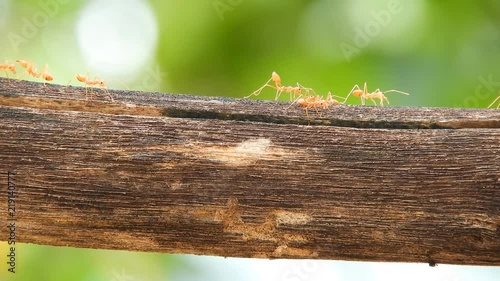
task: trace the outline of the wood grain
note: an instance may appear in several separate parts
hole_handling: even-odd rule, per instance
[[[492,265],[500,265],[500,111],[480,109],[415,108],[340,106],[306,115],[303,109],[284,103],[152,93],[112,91],[116,102],[110,103],[101,92],[91,100],[85,98],[85,89],[0,79],[0,169],[2,185],[7,186],[7,171],[16,171],[18,236],[20,242],[60,246],[261,258],[301,258]],[[7,210],[7,191],[1,194],[0,210]],[[0,214],[0,225],[7,225],[6,215]],[[7,235],[2,227],[2,239]]]

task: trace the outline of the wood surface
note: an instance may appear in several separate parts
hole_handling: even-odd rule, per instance
[[[0,79],[0,183],[6,188],[8,171],[15,172],[17,242],[75,247],[258,258],[305,258],[342,260],[415,262],[482,265],[500,265],[500,110],[402,107],[336,106],[306,113],[304,109],[290,103],[128,91],[112,91],[114,103],[97,88],[91,97],[83,88]],[[0,225],[7,226],[7,189],[0,196]],[[1,227],[1,240],[6,240],[8,229]]]

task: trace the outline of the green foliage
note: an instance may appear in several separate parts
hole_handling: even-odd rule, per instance
[[[330,90],[343,96],[356,84],[368,83],[370,89],[397,89],[412,93],[410,97],[395,96],[391,98],[396,105],[474,107],[484,107],[497,96],[500,86],[500,69],[498,65],[500,57],[500,4],[493,1],[462,2],[442,1],[400,1],[400,12],[391,15],[391,19],[387,21],[377,21],[377,16],[387,12],[390,1],[353,1],[295,1],[282,5],[261,1],[243,1],[233,9],[224,12],[224,19],[220,20],[207,4],[196,4],[185,1],[174,4],[154,4],[162,7],[155,10],[162,14],[162,29],[158,58],[161,65],[170,74],[169,87],[163,91],[240,97],[254,90],[269,78],[272,71],[278,71],[285,84],[293,85],[297,82],[325,93]],[[341,51],[342,42],[355,47],[355,55],[349,58]],[[368,39],[366,45],[356,45],[355,41],[360,29]],[[163,11],[182,11],[181,15],[171,17]],[[369,32],[375,21],[380,28],[379,32]],[[271,98],[273,94],[271,90],[259,98]],[[496,82],[484,85],[485,80]],[[179,25],[178,17],[183,19]]]

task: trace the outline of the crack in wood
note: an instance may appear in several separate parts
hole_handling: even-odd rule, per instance
[[[224,120],[281,124],[290,124],[320,126],[331,126],[357,128],[412,129],[450,129],[473,128],[500,128],[500,110],[473,109],[431,108],[354,106],[344,105],[334,106],[325,110],[311,111],[308,118],[303,108],[284,102],[280,102],[214,97],[205,97],[185,95],[176,95],[127,91],[109,90],[115,97],[116,103],[109,102],[104,95],[92,100],[86,99],[85,87],[64,86],[51,84],[44,85],[40,83],[0,78],[0,106],[27,107],[38,109],[66,110],[121,115],[138,115],[193,119]]]

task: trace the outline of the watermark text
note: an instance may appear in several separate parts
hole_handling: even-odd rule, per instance
[[[17,173],[10,171],[7,174],[7,191],[8,195],[7,198],[8,202],[7,227],[9,230],[9,236],[7,240],[9,246],[9,253],[7,256],[8,271],[15,274],[16,264],[16,246],[15,248],[16,240],[16,190],[15,175]]]
[[[352,43],[342,42],[339,46],[345,58],[349,61],[354,56],[360,53],[362,49],[368,46],[372,40],[380,34],[383,28],[389,26],[393,19],[393,16],[400,14],[403,10],[400,0],[392,0],[388,2],[386,9],[371,12],[372,19],[366,23],[363,28],[357,27],[354,30],[354,35]]]

